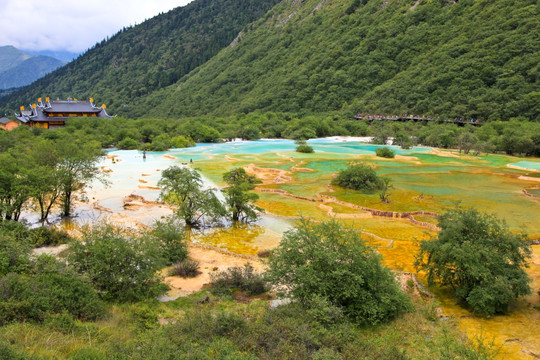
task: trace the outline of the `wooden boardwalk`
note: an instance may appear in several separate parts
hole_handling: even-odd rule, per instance
[[[437,117],[418,115],[403,114],[399,115],[383,115],[361,114],[357,114],[353,117],[358,120],[365,120],[374,121],[378,120],[399,121],[431,122],[444,123],[452,123],[457,124],[463,126],[467,124],[475,126],[479,126],[483,124],[483,122],[476,119],[455,118],[453,119],[444,119]]]

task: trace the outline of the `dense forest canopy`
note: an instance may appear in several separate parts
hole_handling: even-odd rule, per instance
[[[218,116],[265,111],[317,114],[335,112],[350,116],[356,113],[395,114],[409,113],[432,115],[447,118],[472,118],[489,121],[520,117],[534,121],[540,121],[539,65],[540,61],[540,15],[537,0],[474,1],[422,0],[357,0],[251,1],[197,0],[187,6],[156,17],[100,43],[72,63],[30,86],[0,101],[0,108],[12,111],[38,97],[93,96],[108,105],[112,113],[132,117],[150,116],[163,118],[208,115]]]

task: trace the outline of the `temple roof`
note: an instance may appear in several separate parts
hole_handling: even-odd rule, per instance
[[[51,101],[50,103],[51,107],[47,107],[42,110],[49,113],[52,112],[79,112],[96,113],[101,111],[103,109],[92,106],[92,103],[84,101]]]
[[[1,118],[0,119],[0,123],[2,124],[6,124],[13,120],[8,119],[8,118],[3,117]]]
[[[92,116],[104,118],[112,118],[107,113],[104,107],[96,107],[91,101],[74,101],[70,100],[66,101],[61,101],[57,100],[44,103],[40,102],[34,109],[28,110],[22,110],[17,119],[24,123],[33,122],[41,122],[64,121],[68,118],[70,114],[96,114]],[[56,114],[64,116],[53,116]]]

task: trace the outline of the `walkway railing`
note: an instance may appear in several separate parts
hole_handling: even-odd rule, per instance
[[[469,125],[481,125],[484,123],[482,121],[473,118],[469,119],[465,118],[443,119],[438,117],[427,116],[421,115],[405,114],[397,115],[384,115],[362,114],[357,114],[353,117],[358,120],[362,119],[366,119],[371,121],[376,120],[406,121],[410,120],[415,121],[430,121],[442,123],[471,124]]]

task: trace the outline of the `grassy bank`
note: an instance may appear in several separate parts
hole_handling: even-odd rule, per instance
[[[237,294],[233,297],[216,297],[204,290],[168,303],[160,303],[154,300],[131,304],[110,306],[110,316],[104,320],[96,322],[82,322],[63,315],[50,318],[41,324],[15,323],[0,328],[0,357],[10,359],[26,358],[43,359],[170,359],[174,358],[201,359],[380,359],[429,359],[442,358],[465,359],[489,359],[494,352],[475,341],[468,341],[457,329],[453,320],[439,321],[434,303],[414,297],[415,310],[387,324],[374,327],[363,327],[349,323],[345,320],[329,322],[330,316],[322,311],[315,314],[294,304],[283,306],[273,310],[269,309],[269,301]]]

